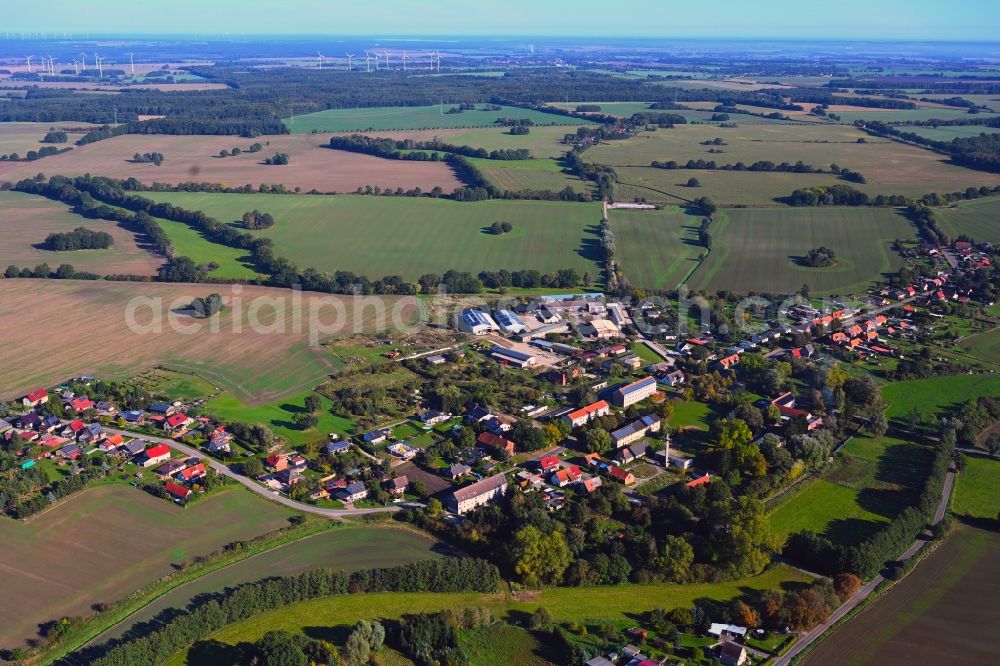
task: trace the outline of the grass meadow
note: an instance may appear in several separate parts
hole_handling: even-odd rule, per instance
[[[922,418],[935,417],[956,408],[964,402],[981,396],[1000,395],[1000,376],[992,374],[959,375],[936,377],[928,379],[894,382],[883,387],[882,392],[883,400],[888,403],[887,416],[894,420],[907,421],[912,410],[916,409]]]
[[[1000,197],[995,196],[982,199],[960,203],[950,208],[936,210],[937,217],[943,230],[952,236],[967,235],[979,242],[987,241],[993,243],[1000,243]]]
[[[966,456],[966,469],[957,477],[957,484],[952,496],[951,511],[957,515],[972,518],[997,520],[1000,513],[1000,461],[979,456]]]
[[[292,420],[295,414],[305,411],[304,400],[312,391],[306,391],[275,403],[257,404],[247,404],[228,393],[219,395],[205,403],[204,411],[220,419],[263,424],[269,427],[277,434],[287,438],[293,446],[316,440],[325,440],[330,432],[335,432],[342,436],[356,435],[354,423],[348,419],[334,415],[329,411],[331,404],[327,398],[321,397],[323,408],[317,414],[319,421],[316,426],[307,430],[300,429]]]
[[[541,591],[529,601],[516,601],[505,595],[470,593],[387,593],[333,596],[295,604],[228,627],[211,635],[208,641],[228,645],[257,640],[267,631],[279,629],[301,632],[306,628],[323,628],[330,635],[339,636],[359,619],[396,619],[404,613],[432,612],[448,608],[455,610],[473,606],[490,608],[498,619],[534,612],[539,606],[547,607],[556,622],[628,619],[636,614],[656,608],[688,607],[697,599],[727,600],[766,589],[773,589],[810,581],[806,574],[784,565],[776,565],[758,576],[721,583],[697,584],[659,584],[582,588],[550,588]],[[167,663],[171,666],[198,662],[194,658],[197,648],[178,654]]]
[[[915,234],[912,225],[895,210],[872,208],[787,208],[783,209],[732,209],[717,217],[710,229],[713,245],[707,259],[692,275],[690,283],[695,289],[788,293],[796,290],[803,284],[808,284],[814,293],[848,293],[862,291],[873,281],[902,267],[902,259],[890,248],[894,238],[909,239]],[[811,249],[820,246],[831,247],[837,254],[837,264],[828,268],[810,268],[799,264],[799,259]]]
[[[599,204],[497,200],[471,203],[429,198],[351,196],[264,195],[148,192],[150,198],[202,211],[224,222],[239,220],[247,210],[257,209],[274,214],[275,227],[254,233],[273,239],[277,253],[302,266],[326,271],[345,270],[375,278],[396,273],[413,282],[426,273],[442,273],[451,269],[473,271],[535,269],[546,273],[570,267],[599,276],[597,228],[601,214]],[[495,221],[507,221],[513,225],[513,232],[497,237],[486,230]]]
[[[293,134],[307,134],[315,132],[332,132],[386,130],[409,130],[482,127],[497,127],[496,120],[502,117],[532,120],[537,125],[570,125],[577,126],[589,123],[579,119],[515,107],[503,107],[498,111],[484,111],[480,104],[476,110],[457,113],[447,113],[456,105],[444,104],[430,106],[333,109],[286,118],[282,120]]]
[[[700,217],[685,215],[679,207],[670,207],[660,210],[610,210],[609,216],[615,235],[617,256],[630,282],[637,287],[661,289],[673,289],[682,284],[697,266],[699,258],[707,250],[699,244],[698,235]]]
[[[5,603],[0,606],[0,646],[10,648],[35,635],[38,624],[52,619],[89,613],[91,604],[116,601],[141,586],[170,572],[174,567],[194,557],[207,554],[234,540],[245,540],[286,525],[291,512],[242,488],[227,489],[184,508],[123,485],[108,485],[82,491],[26,522],[0,520],[0,566],[5,572]]]

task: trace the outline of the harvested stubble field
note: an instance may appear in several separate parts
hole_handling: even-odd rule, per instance
[[[945,156],[918,147],[869,136],[852,127],[837,125],[797,125],[742,125],[732,128],[703,125],[680,125],[673,128],[641,133],[630,139],[600,144],[584,153],[584,159],[594,163],[615,166],[622,182],[649,186],[686,199],[706,195],[723,204],[767,204],[799,187],[819,185],[845,184],[870,194],[896,194],[920,196],[929,192],[949,192],[963,190],[970,186],[995,185],[999,181],[995,175],[949,164]],[[805,174],[770,172],[687,170],[663,170],[650,168],[650,162],[672,160],[682,165],[689,160],[715,161],[719,165],[742,162],[748,166],[757,161],[802,163],[817,168],[828,169],[833,164],[862,173],[868,181],[864,184],[847,182],[831,174]],[[695,189],[682,186],[691,177],[699,178],[702,187]],[[726,145],[702,145],[719,137]]]
[[[961,526],[933,553],[900,583],[850,620],[837,628],[803,659],[805,666],[866,665],[912,663],[971,664],[995,664],[1000,658],[1000,648],[989,630],[981,629],[1000,625],[1000,607],[986,591],[997,589],[1000,584],[1000,536],[992,532]]]
[[[790,293],[807,283],[814,293],[833,293],[846,294],[863,290],[873,281],[902,267],[902,259],[890,248],[893,240],[914,238],[913,226],[896,210],[873,208],[776,208],[772,209],[727,209],[711,226],[713,246],[705,262],[695,271],[690,282],[694,289]],[[797,261],[811,249],[821,246],[832,248],[838,257],[835,265],[828,268],[812,268],[800,265]]]
[[[75,214],[64,204],[40,197],[14,192],[0,192],[0,264],[5,267],[11,265],[21,268],[33,268],[42,263],[48,263],[53,270],[61,264],[71,264],[75,269],[103,275],[120,274],[152,276],[164,262],[163,258],[140,247],[136,235],[111,222],[86,219]],[[66,233],[80,226],[110,234],[114,240],[113,246],[106,249],[55,251],[37,248],[50,233]]]
[[[978,242],[987,241],[993,243],[1000,242],[1000,197],[995,196],[973,201],[963,202],[952,207],[936,211],[942,229],[952,236],[968,235]]]
[[[426,162],[387,160],[372,156],[327,149],[328,136],[311,135],[262,137],[255,139],[224,136],[125,135],[75,148],[67,153],[44,158],[44,162],[32,163],[0,162],[0,181],[32,177],[39,172],[72,176],[90,174],[118,178],[134,177],[149,185],[155,182],[174,184],[185,182],[223,183],[232,186],[267,184],[281,184],[290,189],[300,187],[303,191],[350,192],[367,185],[409,189],[420,187],[427,191],[438,185],[448,192],[462,184],[445,162]],[[130,162],[135,153],[160,152],[166,157],[161,166]],[[290,155],[289,165],[267,166],[262,161],[278,152]],[[219,152],[238,147],[245,151],[237,157],[219,158]],[[263,149],[257,153],[244,152],[255,142],[263,143]]]
[[[698,229],[700,218],[683,214],[679,207],[672,207],[654,211],[611,210],[609,216],[615,235],[617,256],[629,280],[634,286],[659,289],[673,289],[683,282],[697,265],[699,256],[706,251],[698,242]]]
[[[501,117],[533,120],[535,125],[575,125],[588,124],[580,119],[516,107],[503,107],[498,111],[485,111],[478,104],[476,110],[457,113],[447,113],[448,109],[457,105],[445,104],[429,106],[333,109],[287,118],[282,121],[294,134],[308,134],[314,131],[325,132],[343,132],[354,131],[481,127],[497,127],[496,120]]]
[[[108,485],[81,491],[49,510],[25,522],[0,520],[0,569],[3,573],[5,602],[0,605],[0,647],[12,648],[37,635],[38,624],[67,616],[88,614],[95,603],[116,601],[141,586],[169,573],[174,567],[198,555],[205,555],[233,541],[249,539],[286,525],[292,512],[241,488],[228,489],[184,508],[123,485]]]
[[[343,365],[326,347],[309,347],[309,293],[303,296],[300,331],[295,330],[296,312],[288,290],[259,287],[239,287],[242,307],[237,318],[232,288],[223,285],[92,282],[61,280],[16,279],[0,281],[0,312],[18,312],[18,326],[4,326],[0,335],[0,367],[5,369],[2,390],[4,397],[12,397],[38,386],[49,386],[73,376],[127,377],[157,365],[198,374],[249,403],[269,403],[314,387]],[[354,297],[319,295],[331,302],[318,310],[320,321],[331,326],[339,320],[342,336],[374,331],[377,317],[373,307]],[[179,326],[201,324],[200,330],[183,332],[172,327],[166,313],[214,291],[222,294],[227,307],[211,325],[218,325],[218,332],[211,332],[208,323],[192,319],[185,313],[175,314]],[[126,322],[129,301],[136,298],[152,299],[152,307],[137,308],[135,321],[149,331],[154,320],[153,309],[163,311],[161,332],[131,332]],[[396,306],[403,318],[411,321],[416,311],[415,299],[384,297],[388,309]],[[256,332],[250,325],[250,313],[255,310],[259,325]],[[277,316],[271,302],[284,303],[284,311]],[[336,334],[323,335],[320,343]]]
[[[207,193],[146,193],[150,198],[201,211],[222,221],[238,220],[248,210],[256,209],[274,214],[275,226],[255,233],[273,239],[277,253],[304,267],[314,267],[321,270],[348,270],[374,278],[396,274],[413,281],[426,273],[442,273],[450,269],[470,271],[536,269],[545,273],[572,267],[598,276],[596,228],[601,216],[599,204],[531,201],[508,201],[458,202],[442,199],[398,197],[213,194]],[[509,221],[513,226],[513,232],[497,236],[486,231],[494,221]]]
[[[437,542],[430,538],[406,530],[371,527],[349,527],[345,526],[291,543],[260,554],[208,574],[168,593],[126,620],[103,634],[91,643],[96,644],[122,636],[129,628],[141,622],[152,620],[158,613],[171,608],[183,608],[197,595],[217,592],[223,589],[273,576],[289,576],[322,567],[350,571],[371,567],[374,560],[382,567],[398,566],[420,560],[439,557]]]

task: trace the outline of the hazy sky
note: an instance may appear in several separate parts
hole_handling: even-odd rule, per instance
[[[685,0],[631,0],[627,2],[599,0],[101,0],[0,0],[0,39],[6,31],[94,33],[192,33],[313,34],[384,36],[409,35],[494,35],[724,37],[993,40],[1000,36],[1000,1],[996,0]]]

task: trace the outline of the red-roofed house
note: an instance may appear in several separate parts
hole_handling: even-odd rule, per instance
[[[545,473],[555,470],[560,467],[560,460],[558,456],[547,456],[542,458],[538,461],[538,465],[541,471]]]
[[[97,447],[102,451],[109,452],[124,444],[124,437],[120,434],[113,434],[102,441]]]
[[[608,404],[605,400],[600,400],[578,410],[571,412],[563,417],[574,427],[578,427],[588,423],[591,419],[606,415],[610,412],[610,408]]]
[[[578,482],[582,478],[582,474],[578,466],[573,465],[556,471],[551,478],[551,483],[559,487],[563,487]]]
[[[173,482],[169,481],[165,485],[165,489],[167,493],[176,499],[181,500],[187,500],[193,492],[188,488]]]
[[[608,472],[611,477],[612,478],[626,485],[630,485],[635,483],[636,479],[632,473],[616,465],[613,465],[608,468]]]
[[[49,397],[47,392],[43,387],[27,393],[22,399],[22,404],[26,407],[35,407],[41,404],[47,403]]]
[[[503,437],[487,431],[485,431],[478,436],[477,441],[479,445],[492,448],[496,450],[505,452],[510,455],[515,454],[515,443]]]
[[[182,412],[178,412],[165,418],[163,422],[163,429],[169,432],[174,432],[184,430],[193,420]]]
[[[77,434],[83,430],[86,426],[82,420],[77,419],[72,421],[64,428],[63,433],[64,435],[71,436],[75,439]]]
[[[709,484],[711,481],[710,475],[706,473],[704,476],[694,479],[686,483],[687,488],[692,488],[703,485]]]
[[[178,475],[178,478],[187,483],[191,483],[200,479],[207,475],[207,470],[204,463],[199,463],[181,471]]]
[[[265,466],[270,470],[276,472],[282,471],[288,467],[288,458],[283,454],[274,454],[265,458]]]
[[[717,361],[717,366],[727,370],[739,363],[740,359],[739,354],[733,354],[722,358]]]
[[[157,444],[146,449],[141,456],[141,466],[145,468],[154,466],[166,461],[170,458],[170,450],[168,446],[164,444]]]
[[[94,407],[94,403],[88,396],[77,396],[66,402],[66,407],[79,413],[91,408]]]

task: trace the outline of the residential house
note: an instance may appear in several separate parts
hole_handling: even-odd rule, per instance
[[[740,359],[739,354],[731,354],[720,359],[716,362],[716,366],[724,370],[728,370],[739,363]]]
[[[338,496],[345,502],[356,502],[365,499],[368,495],[368,491],[364,483],[357,481],[349,483],[349,484],[338,492]]]
[[[153,467],[170,459],[170,448],[165,444],[156,444],[143,451],[139,458],[139,463],[141,467],[146,468]]]
[[[600,400],[565,415],[562,417],[574,427],[579,427],[598,417],[604,416],[610,413],[610,407],[605,400]]]
[[[104,428],[98,423],[89,424],[77,434],[77,441],[83,445],[95,444],[105,438]]]
[[[286,490],[291,488],[303,480],[302,468],[298,467],[287,467],[275,475],[276,480],[285,487]]]
[[[95,404],[89,397],[80,395],[82,396],[76,396],[65,403],[65,407],[79,413],[81,413],[88,409],[93,408]]]
[[[48,402],[49,398],[47,391],[43,388],[39,388],[26,394],[22,399],[22,403],[24,407],[34,408],[40,405]]]
[[[672,387],[682,384],[685,380],[685,376],[682,370],[674,370],[660,376],[659,381],[667,386]]]
[[[185,483],[192,483],[201,479],[207,475],[207,469],[204,463],[200,462],[178,472],[178,478]]]
[[[76,444],[70,444],[58,450],[55,455],[59,457],[74,461],[79,459],[82,455],[82,449]]]
[[[46,434],[39,437],[38,443],[43,446],[49,448],[53,448],[61,446],[67,443],[68,439],[52,434]]]
[[[175,433],[183,431],[192,423],[192,419],[182,412],[177,412],[167,416],[163,421],[163,429],[168,432]]]
[[[723,639],[739,637],[745,637],[747,633],[747,627],[736,625],[721,623],[711,623],[707,633],[710,635]]]
[[[615,460],[622,464],[627,464],[644,457],[649,453],[649,444],[645,442],[638,442],[620,449],[615,454]]]
[[[436,410],[427,410],[421,414],[419,418],[424,426],[432,426],[449,420],[452,416],[450,413],[446,413]]]
[[[449,508],[454,512],[461,515],[481,506],[506,493],[507,487],[506,477],[501,472],[492,476],[456,490],[452,492],[448,499]]]
[[[57,416],[51,415],[43,417],[37,428],[38,432],[43,433],[51,433],[61,424],[61,420]]]
[[[342,440],[329,443],[323,449],[323,451],[326,455],[331,456],[350,451],[351,445],[347,440]]]
[[[112,452],[124,444],[124,437],[120,434],[114,434],[105,438],[98,446],[100,450],[106,453],[110,453]]]
[[[626,408],[650,397],[657,391],[657,383],[655,377],[650,376],[621,387],[615,390],[612,395],[612,403],[619,407]]]
[[[171,496],[177,500],[184,501],[188,499],[193,494],[191,489],[173,482],[171,481],[167,481],[164,487],[166,492]]]
[[[135,458],[144,452],[145,448],[145,442],[138,439],[134,439],[121,446],[120,452],[125,456]]]
[[[734,642],[726,641],[719,646],[719,661],[726,666],[743,666],[748,660],[746,649],[742,646]]]
[[[177,473],[187,468],[189,464],[185,461],[177,460],[169,460],[154,469],[154,474],[162,480],[168,479],[172,477]]]
[[[230,453],[233,438],[232,434],[226,431],[223,426],[218,426],[209,433],[208,442],[208,448],[210,452],[217,453]]]
[[[114,416],[117,412],[116,408],[110,401],[99,401],[95,403],[94,408],[97,413],[102,416]]]
[[[136,424],[141,424],[144,420],[145,412],[142,410],[130,410],[122,413],[121,416],[127,423]]]
[[[386,441],[390,432],[388,429],[381,429],[379,430],[375,430],[364,433],[363,440],[366,444],[377,445]]]
[[[274,472],[278,472],[282,471],[288,467],[288,457],[284,454],[273,454],[264,459],[264,466],[270,471]]]
[[[559,468],[561,463],[560,459],[555,455],[542,457],[537,463],[540,470],[544,473],[549,473]]]
[[[13,428],[12,424],[8,420],[4,419],[0,419],[0,433],[5,432]]]
[[[652,432],[659,432],[661,425],[661,419],[655,415],[647,415],[612,432],[611,436],[613,445],[617,448],[622,447],[637,441]]]
[[[514,442],[491,432],[482,432],[477,439],[477,444],[481,446],[491,448],[497,451],[501,451],[509,455],[513,455],[516,450]]]
[[[608,469],[608,473],[611,478],[625,485],[633,485],[636,481],[635,476],[630,472],[616,465],[611,465]]]
[[[149,413],[166,417],[175,413],[177,409],[174,405],[167,403],[160,402],[149,405],[148,410]]]
[[[452,480],[456,480],[461,478],[470,473],[471,473],[472,469],[470,466],[462,463],[452,463],[445,471],[447,476]]]
[[[42,423],[42,417],[38,414],[34,412],[29,412],[18,417],[18,425],[21,429],[30,430],[34,430]]]
[[[400,442],[396,442],[387,447],[387,449],[390,454],[403,460],[412,460],[418,453],[417,449]]]
[[[563,487],[579,482],[582,478],[582,472],[578,466],[572,465],[561,469],[557,469],[551,476],[550,481],[554,486]]]
[[[602,478],[595,476],[593,476],[586,479],[582,482],[582,486],[585,492],[589,493],[593,493],[603,485]]]
[[[469,410],[469,412],[464,417],[467,422],[471,424],[480,423],[489,419],[494,416],[490,411],[490,410],[482,406],[478,406],[478,405]]]
[[[387,480],[385,484],[386,489],[394,498],[402,498],[408,486],[408,478],[404,475]]]

